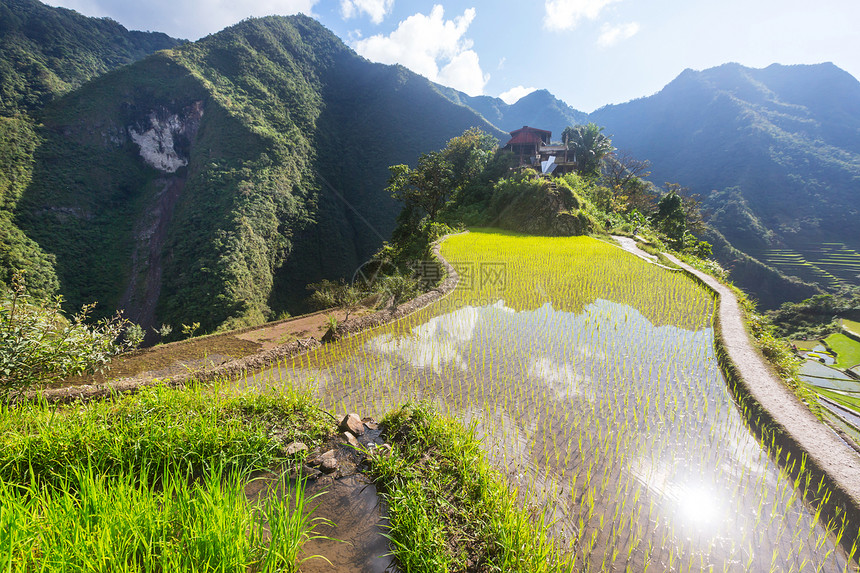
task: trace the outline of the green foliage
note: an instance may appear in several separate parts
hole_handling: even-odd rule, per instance
[[[335,307],[341,309],[345,314],[344,321],[348,321],[350,313],[359,306],[361,301],[367,294],[363,292],[355,286],[347,283],[342,279],[335,281],[325,279],[317,283],[308,284],[308,289],[312,291],[310,298],[314,306],[320,309],[326,309]]]
[[[488,570],[533,572],[568,571],[571,565],[553,546],[544,516],[533,517],[517,504],[517,493],[508,488],[503,477],[494,471],[485,460],[473,428],[467,429],[454,420],[444,418],[427,405],[408,404],[383,420],[386,435],[393,446],[392,453],[372,456],[371,470],[387,502],[392,550],[406,571],[470,571],[469,564],[480,563]]]
[[[584,175],[596,175],[600,172],[601,163],[604,157],[613,151],[612,143],[610,139],[601,132],[605,129],[592,122],[584,125],[568,126],[562,133],[562,141],[566,142],[569,151],[573,151],[573,160],[576,165],[577,172]]]
[[[144,388],[139,394],[65,408],[32,402],[0,407],[0,543],[4,548],[0,563],[8,571],[29,571],[33,569],[113,571],[122,566],[135,571],[297,571],[302,543],[317,536],[313,529],[321,522],[312,515],[313,497],[306,496],[302,481],[283,500],[275,494],[257,505],[249,504],[243,492],[253,470],[284,460],[283,446],[291,440],[302,440],[314,447],[331,432],[330,422],[307,395],[268,393],[227,397],[209,388],[197,386],[177,391],[161,387]],[[292,489],[285,479],[272,486],[278,492]]]
[[[193,322],[191,325],[181,324],[181,331],[184,337],[189,338],[193,337],[200,328],[200,322]]]
[[[12,221],[33,243],[16,240],[16,260],[41,260],[30,253],[37,247],[56,256],[57,281],[45,281],[46,289],[59,283],[71,309],[89,300],[102,301],[94,315],[106,315],[122,304],[130,311],[148,308],[143,287],[124,298],[131,285],[159,276],[162,286],[154,317],[142,327],[199,322],[202,333],[259,323],[286,312],[305,312],[305,284],[325,278],[348,276],[374,253],[394,226],[397,202],[381,195],[390,164],[413,163],[419,153],[474,125],[492,128],[471,111],[449,103],[424,79],[403,69],[372,64],[352,53],[342,42],[309,17],[251,19],[194,43],[177,46],[102,76],[50,104],[44,111],[44,127],[37,131],[43,143],[35,152],[32,182],[20,200]],[[177,137],[177,152],[189,165],[170,175],[145,166],[126,128],[148,126],[151,116],[189,118],[191,109],[201,112],[195,132]],[[162,217],[153,240],[145,233]],[[473,163],[471,154],[458,155],[466,167]],[[345,133],[351,138],[348,154],[344,149]]]
[[[652,218],[653,222],[660,231],[665,235],[676,248],[683,248],[683,243],[684,235],[686,231],[686,216],[683,208],[681,196],[673,190],[663,196],[657,204],[657,211]]]
[[[578,189],[587,184],[575,175],[564,178],[549,178],[539,177],[530,169],[513,176],[499,180],[494,187],[488,213],[492,225],[515,231],[541,235],[562,236],[569,236],[589,234],[597,229],[598,225],[594,215],[594,207],[580,195],[568,181],[572,181]]]
[[[453,196],[454,190],[454,175],[451,166],[440,152],[432,152],[420,155],[417,168],[413,170],[405,165],[396,165],[391,167],[391,176],[386,190],[393,197],[405,205],[417,207],[432,220],[436,218],[439,212]]]
[[[67,468],[66,473],[52,488],[41,488],[36,484],[14,488],[0,480],[0,501],[4,508],[0,538],[5,550],[0,562],[7,571],[29,571],[36,567],[48,571],[111,571],[122,570],[146,572],[177,571],[257,571],[261,572],[298,571],[300,547],[309,539],[320,537],[313,532],[319,521],[306,506],[315,496],[306,497],[301,483],[292,493],[284,480],[278,486],[288,490],[288,499],[267,499],[261,509],[246,501],[244,490],[249,477],[241,473],[228,474],[217,468],[211,470],[198,482],[190,482],[181,467],[167,469],[155,488],[148,480],[129,473],[117,477],[101,475],[92,468]]]
[[[89,18],[67,9],[50,7],[36,0],[0,0],[0,115],[33,114],[58,96],[77,88],[88,80],[120,66],[140,59],[151,53],[176,46],[181,42],[160,33],[130,32],[117,22],[107,18]]]
[[[484,172],[494,157],[498,142],[492,135],[487,134],[476,128],[471,128],[458,137],[451,139],[443,150],[422,154],[415,169],[411,169],[405,165],[394,165],[389,168],[391,175],[386,190],[406,208],[411,210],[418,209],[429,217],[431,221],[435,221],[440,212],[453,200],[457,199],[467,189],[480,182],[479,175]]]
[[[339,321],[337,319],[334,315],[326,315],[326,326],[328,331],[332,333],[336,333],[339,325]]]
[[[170,336],[173,331],[172,325],[167,324],[163,324],[155,330],[155,331],[162,340]]]
[[[137,348],[143,342],[145,335],[143,328],[140,325],[132,323],[127,326],[123,332],[122,336],[129,348]]]
[[[375,286],[375,290],[383,294],[390,299],[390,304],[394,306],[413,298],[420,292],[420,286],[418,281],[415,277],[402,272],[397,272],[379,278]]]
[[[244,471],[265,467],[283,458],[284,447],[293,440],[300,440],[310,444],[318,443],[331,432],[329,420],[306,393],[286,394],[271,392],[250,395],[228,396],[210,388],[197,385],[180,391],[153,385],[135,395],[88,403],[74,408],[61,408],[43,403],[26,403],[3,407],[0,418],[0,480],[27,485],[33,476],[40,484],[58,478],[58,468],[91,467],[100,473],[117,475],[127,471],[156,483],[166,469],[177,467],[196,475],[202,475],[205,469],[221,466],[228,470]]]
[[[24,119],[0,117],[0,288],[11,285],[13,276],[21,272],[27,276],[29,290],[35,296],[42,298],[55,295],[59,285],[55,270],[56,257],[46,253],[17,226],[12,212],[31,180],[35,152],[41,140],[32,125]]]
[[[9,287],[13,282],[13,278],[17,273],[26,276],[29,292],[37,298],[47,298],[55,295],[59,287],[59,282],[55,271],[56,257],[52,254],[45,253],[36,242],[31,239],[20,229],[14,224],[10,213],[0,210],[0,289]]]
[[[30,123],[24,119],[0,117],[0,209],[10,211],[14,208],[18,200],[30,181],[35,152],[39,143],[39,138],[36,131]]]
[[[778,335],[784,338],[797,339],[811,339],[820,338],[828,334],[839,330],[838,320],[842,317],[857,316],[860,312],[860,287],[844,289],[833,295],[817,295],[796,303],[785,303],[778,309],[767,313],[774,324]]]
[[[34,386],[45,384],[76,374],[91,373],[107,364],[112,356],[126,349],[133,341],[129,339],[124,343],[118,340],[127,322],[118,315],[112,318],[100,320],[94,325],[87,324],[87,319],[94,305],[85,306],[70,319],[65,317],[61,309],[62,298],[58,297],[44,301],[34,300],[25,292],[22,282],[16,282],[11,289],[4,289],[0,296],[0,391],[8,397],[14,393],[20,393]]]

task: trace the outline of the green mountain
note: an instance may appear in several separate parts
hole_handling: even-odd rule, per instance
[[[0,0],[0,285],[8,283],[14,270],[26,271],[28,288],[37,296],[55,295],[59,285],[55,270],[56,257],[47,253],[15,224],[13,212],[21,196],[30,183],[36,150],[42,140],[31,118],[38,117],[44,106],[59,96],[80,86],[90,79],[117,67],[138,60],[155,51],[176,46],[181,42],[159,33],[131,32],[112,20],[85,17],[71,10],[49,7],[35,0]]]
[[[734,63],[699,72],[687,70],[657,94],[623,104],[607,106],[592,113],[588,119],[606,127],[616,146],[651,162],[653,182],[677,182],[702,196],[711,215],[709,222],[731,245],[774,269],[829,289],[860,283],[860,133],[860,82],[832,64],[804,66],[773,65],[763,69],[749,69]],[[787,294],[757,292],[760,277],[753,272],[742,285],[758,295],[767,308],[792,297]],[[725,263],[742,266],[742,261],[720,248]]]
[[[454,89],[436,84],[436,88],[449,99],[457,104],[467,106],[482,115],[488,121],[506,132],[510,132],[526,125],[552,131],[555,139],[560,139],[562,131],[569,126],[580,124],[586,122],[587,114],[576,110],[546,90],[537,90],[525,96],[513,104],[508,104],[501,99],[488,96],[470,96]]]
[[[8,116],[17,113],[33,113],[58,96],[78,87],[88,80],[120,66],[140,59],[156,51],[176,46],[180,41],[161,33],[129,31],[115,21],[105,18],[88,18],[68,9],[48,7],[37,0],[0,0],[0,115]]]
[[[251,19],[201,40],[163,51],[99,77],[45,107],[31,177],[15,209],[16,224],[42,249],[54,257],[61,290],[72,306],[97,299],[106,311],[119,307],[143,326],[199,322],[204,330],[256,323],[279,314],[304,310],[305,284],[327,277],[350,276],[391,233],[400,206],[384,192],[390,164],[415,163],[420,152],[438,148],[473,125],[505,137],[474,112],[441,96],[429,81],[401,67],[373,64],[357,55],[317,22],[304,16]]]

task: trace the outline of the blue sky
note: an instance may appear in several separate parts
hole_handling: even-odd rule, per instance
[[[312,15],[368,59],[389,63],[398,62],[436,81],[475,95],[484,94],[512,100],[530,89],[545,88],[575,108],[588,112],[605,105],[654,94],[686,68],[699,70],[733,61],[752,67],[764,67],[772,63],[805,64],[829,61],[860,78],[860,35],[855,28],[860,19],[860,0],[647,0],[437,0],[258,0],[254,2],[215,0],[49,0],[47,4],[69,7],[89,16],[109,16],[131,29],[162,31],[176,37],[196,39],[248,17],[301,12]]]

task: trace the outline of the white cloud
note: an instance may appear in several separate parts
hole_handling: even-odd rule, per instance
[[[545,9],[544,28],[560,31],[572,29],[583,19],[595,20],[606,6],[620,0],[545,0]]]
[[[537,90],[535,87],[526,87],[519,85],[508,90],[500,94],[498,97],[509,104],[513,104],[523,97]]]
[[[434,5],[429,15],[418,13],[407,18],[388,36],[380,34],[358,41],[353,46],[358,53],[373,61],[389,64],[398,63],[432,80],[455,88],[472,95],[480,95],[489,78],[480,68],[478,55],[472,48],[472,41],[464,36],[476,13],[474,8],[466,9],[462,15],[450,20],[444,20],[444,8],[440,5]]]
[[[238,2],[226,2],[222,0],[148,0],[144,2],[130,2],[126,0],[48,0],[48,4],[73,9],[89,16],[108,16],[120,22],[128,29],[158,31],[163,32],[175,37],[193,40],[206,35],[217,32],[248,17],[260,17],[270,15],[289,15],[301,12],[310,15],[313,8],[320,0],[258,0],[252,3]]]
[[[605,22],[601,28],[600,35],[597,42],[601,47],[609,47],[614,45],[623,40],[629,39],[639,31],[640,27],[636,21],[630,23],[613,26]]]
[[[386,15],[390,13],[395,0],[341,0],[341,13],[344,18],[347,19],[357,16],[363,13],[367,14],[370,18],[372,22],[377,24],[381,23]]]

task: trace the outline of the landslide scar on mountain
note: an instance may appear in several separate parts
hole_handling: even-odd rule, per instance
[[[155,311],[160,296],[162,284],[162,252],[166,236],[177,202],[185,187],[189,158],[203,115],[203,102],[197,101],[177,115],[163,108],[151,111],[146,120],[127,127],[129,136],[140,147],[140,155],[145,162],[165,174],[153,182],[157,189],[134,229],[135,242],[131,257],[131,271],[128,284],[120,300],[118,307],[123,310],[125,317],[142,326],[147,334],[146,342],[150,342],[154,335],[152,328],[158,326]]]

